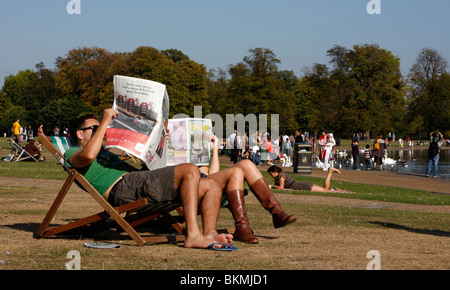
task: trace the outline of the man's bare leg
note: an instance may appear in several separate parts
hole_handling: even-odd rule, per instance
[[[223,243],[230,246],[233,241],[233,235],[229,234],[219,234],[217,231],[217,222],[220,210],[220,203],[222,195],[222,188],[218,182],[212,179],[208,179],[202,178],[200,181],[199,193],[200,205],[200,209],[202,217],[203,229],[203,235],[208,238],[216,242]]]
[[[184,246],[188,248],[206,248],[216,241],[208,238],[203,235],[199,228],[197,217],[198,211],[199,190],[200,174],[198,168],[192,164],[184,164],[175,166],[175,189],[179,190],[181,199],[185,214],[186,229],[187,231]]]

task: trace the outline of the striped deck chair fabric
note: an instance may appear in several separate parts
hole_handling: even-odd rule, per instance
[[[64,158],[64,154],[68,149],[77,145],[73,139],[69,137],[57,137],[51,136],[50,139],[52,142],[55,148],[62,154],[60,156],[58,153],[54,155],[58,160],[58,161],[62,163],[65,169],[67,169],[67,165],[65,160]]]

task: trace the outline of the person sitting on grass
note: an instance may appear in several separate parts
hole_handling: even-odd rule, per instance
[[[35,144],[35,140],[33,139],[31,139],[27,144],[25,147],[25,151],[29,153],[32,157],[33,156],[37,155],[39,161],[44,161],[45,159],[45,157],[41,157],[42,153],[41,145],[40,143],[37,147]]]
[[[105,109],[100,123],[94,115],[87,115],[76,120],[71,127],[71,136],[79,146],[73,147],[66,151],[64,156],[70,165],[78,170],[113,206],[117,206],[138,200],[146,197],[150,203],[171,202],[181,203],[184,209],[186,226],[186,237],[183,247],[190,248],[227,248],[231,245],[233,238],[230,234],[218,234],[216,227],[222,193],[221,189],[211,184],[208,190],[199,193],[200,173],[196,166],[192,164],[184,164],[153,170],[139,170],[118,158],[115,154],[104,150],[102,145],[108,125],[119,114],[113,108]],[[202,214],[203,232],[200,231],[197,216],[199,210]]]
[[[270,186],[273,188],[280,189],[280,190],[284,189],[305,191],[320,192],[329,192],[333,190],[330,190],[331,181],[333,173],[342,174],[337,168],[329,167],[327,175],[325,179],[324,185],[323,187],[306,181],[296,181],[285,172],[279,166],[274,165],[269,167],[267,171],[274,178],[275,184]]]

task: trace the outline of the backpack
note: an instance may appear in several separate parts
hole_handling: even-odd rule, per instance
[[[429,150],[428,151],[428,155],[430,158],[434,158],[439,152],[439,147],[438,142],[433,140],[430,144]]]
[[[373,150],[376,151],[380,150],[380,146],[377,138],[377,142],[373,145]]]

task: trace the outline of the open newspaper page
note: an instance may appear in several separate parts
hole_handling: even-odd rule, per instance
[[[167,165],[175,165],[185,163],[191,163],[197,165],[209,165],[210,161],[210,156],[211,144],[210,139],[212,132],[212,123],[210,119],[190,118],[186,118],[182,119],[169,119],[168,126],[170,137],[170,141],[168,147]]]
[[[143,161],[149,169],[154,169],[161,168],[166,166],[167,152],[167,143],[165,137],[168,122],[169,108],[169,99],[165,85],[148,80],[116,75],[114,78],[114,101],[113,108],[119,112],[119,116],[111,122],[106,133],[106,148],[117,148],[126,152],[126,153],[137,157]]]

